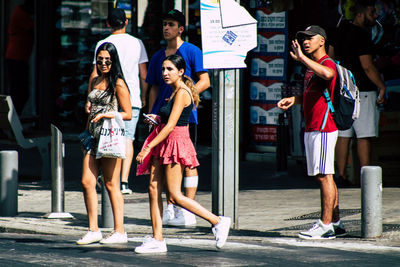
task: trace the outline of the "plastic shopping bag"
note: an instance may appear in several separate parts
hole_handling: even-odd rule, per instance
[[[96,158],[97,159],[104,157],[113,158],[125,158],[126,146],[124,122],[123,122],[121,114],[118,112],[114,112],[115,118],[111,119],[105,118],[103,120],[103,125],[101,129],[100,134]]]

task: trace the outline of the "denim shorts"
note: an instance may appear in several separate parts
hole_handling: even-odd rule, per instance
[[[125,137],[133,141],[135,138],[136,127],[139,119],[140,109],[135,107],[132,107],[132,119],[129,121],[125,121]]]

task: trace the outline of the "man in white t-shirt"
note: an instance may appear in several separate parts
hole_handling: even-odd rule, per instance
[[[107,24],[111,31],[111,35],[97,43],[95,52],[102,43],[107,42],[111,42],[116,46],[120,62],[124,77],[130,92],[130,98],[132,106],[132,119],[129,121],[125,121],[126,135],[127,144],[126,145],[126,158],[122,161],[121,180],[121,192],[124,194],[131,194],[132,190],[128,186],[128,179],[132,160],[134,152],[133,149],[133,143],[137,124],[141,107],[146,105],[145,99],[148,86],[145,81],[147,73],[147,67],[148,57],[144,46],[141,40],[126,33],[126,27],[128,24],[124,10],[117,8],[113,8],[109,13],[107,20]],[[96,58],[93,59],[94,68],[89,80],[89,91],[93,77],[97,76],[96,65]],[[86,111],[89,112],[90,106],[87,102]]]

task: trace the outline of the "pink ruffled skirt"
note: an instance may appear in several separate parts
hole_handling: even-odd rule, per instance
[[[177,163],[190,168],[194,168],[200,165],[197,158],[197,154],[193,144],[190,138],[189,130],[188,126],[175,126],[174,130],[170,133],[168,137],[158,145],[152,149],[152,156],[160,159],[160,163],[164,165],[168,164]],[[165,125],[161,125],[162,129]]]

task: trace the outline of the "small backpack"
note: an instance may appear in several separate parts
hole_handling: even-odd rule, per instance
[[[330,58],[325,58],[321,63],[321,64],[326,60],[330,60],[335,63],[337,71],[337,76],[334,91],[333,103],[331,100],[330,95],[328,89],[325,89],[323,94],[328,105],[328,108],[325,114],[323,123],[321,128],[321,132],[324,128],[327,120],[329,110],[331,110],[332,116],[336,125],[339,130],[346,130],[350,128],[355,120],[359,117],[360,107],[359,90],[357,86],[353,75],[351,71],[340,65],[336,62]]]

